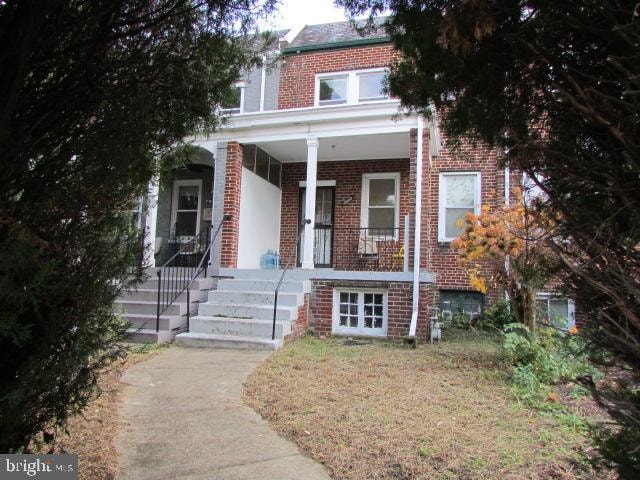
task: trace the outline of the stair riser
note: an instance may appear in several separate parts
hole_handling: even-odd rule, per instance
[[[157,291],[152,290],[126,292],[120,299],[136,301],[148,301],[157,302]],[[207,299],[207,291],[191,290],[190,295],[190,301],[202,301]],[[185,291],[175,300],[178,302],[186,302],[187,295]]]
[[[256,343],[244,341],[203,339],[187,338],[176,338],[176,344],[187,347],[203,348],[226,349],[260,350],[264,350],[271,351],[276,350],[278,346],[270,344]]]
[[[168,331],[162,331],[162,330],[156,334],[155,332],[151,333],[145,332],[128,332],[127,337],[127,341],[135,343],[165,343],[170,342],[175,338],[175,333]]]
[[[273,308],[268,306],[262,307],[258,307],[238,305],[221,305],[210,303],[201,303],[198,312],[198,316],[208,316],[229,317],[255,319],[269,320],[273,318]],[[285,309],[278,308],[276,316],[277,320],[295,320],[297,317],[297,309]]]
[[[125,316],[125,318],[130,324],[129,329],[156,329],[156,316],[147,318],[129,318]],[[172,318],[166,318],[160,317],[159,328],[161,330],[171,330],[176,328],[185,329],[186,327],[186,317]]]
[[[273,306],[275,294],[267,292],[261,293],[249,293],[237,291],[211,290],[208,295],[208,301],[216,303],[243,304],[266,305]],[[291,293],[283,292],[278,294],[278,305],[285,306],[290,306],[297,307],[302,303],[303,299],[302,294]]]
[[[277,282],[273,282],[261,280],[225,280],[227,279],[218,281],[218,290],[235,291],[245,292],[250,291],[261,291],[273,293],[277,285]],[[303,286],[301,283],[291,282],[283,282],[279,291],[280,293],[284,292],[301,293],[303,292]]]
[[[116,311],[122,308],[123,313],[138,314],[144,314],[152,316],[155,316],[157,312],[157,304],[145,304],[127,303],[126,301],[121,303],[116,304]],[[186,304],[180,303],[175,303],[171,305],[162,313],[166,315],[186,315]],[[193,305],[191,310],[194,314],[197,310],[197,305]]]
[[[272,332],[272,324],[264,323],[259,323],[235,322],[232,320],[225,320],[213,318],[201,319],[195,318],[190,321],[190,332],[214,334],[229,335],[235,335],[248,337],[271,338]],[[290,322],[278,322],[276,325],[276,338],[281,338],[291,333],[291,326]]]

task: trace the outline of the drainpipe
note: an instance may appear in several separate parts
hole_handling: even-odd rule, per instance
[[[260,102],[259,112],[264,111],[265,102],[266,82],[266,61],[267,57],[264,55],[262,56],[261,77]]]
[[[421,246],[421,226],[422,196],[423,140],[424,120],[422,116],[418,116],[418,120],[416,154],[416,187],[415,210],[414,254],[413,277],[413,293],[412,312],[409,335],[411,337],[415,337],[416,333],[419,307],[419,290]]]
[[[510,169],[507,164],[504,169],[504,202],[506,207],[510,207]],[[508,275],[510,268],[510,259],[508,255],[505,258],[505,270]],[[509,301],[509,296],[507,291],[505,290],[504,294],[505,300]]]

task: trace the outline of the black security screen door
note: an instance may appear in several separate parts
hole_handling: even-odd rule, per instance
[[[316,267],[327,268],[332,267],[333,234],[335,191],[335,187],[318,187],[316,190],[316,200],[314,230],[315,247],[314,250],[314,262]],[[306,199],[306,188],[301,188],[300,193],[298,225],[302,225],[304,218]],[[300,267],[304,249],[304,238],[301,236],[298,252],[298,264]]]

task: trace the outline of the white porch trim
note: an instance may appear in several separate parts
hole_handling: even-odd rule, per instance
[[[307,163],[305,219],[311,219],[310,223],[304,222],[304,249],[302,259],[302,268],[307,269],[312,269],[315,267],[314,262],[314,227],[315,213],[316,193],[317,171],[317,161],[319,141],[318,138],[311,137],[307,139]]]
[[[155,267],[155,250],[156,248],[155,241],[157,226],[158,194],[159,192],[159,179],[158,175],[154,175],[150,181],[148,186],[147,201],[147,206],[145,218],[144,254],[143,264],[148,267]]]

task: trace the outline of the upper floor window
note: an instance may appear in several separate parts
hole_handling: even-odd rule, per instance
[[[319,79],[319,95],[318,104],[323,105],[347,103],[347,96],[348,76],[344,75],[325,77]]]
[[[453,240],[459,236],[463,231],[458,221],[463,220],[468,211],[476,214],[480,213],[480,172],[448,172],[440,174],[439,189],[439,208],[438,231],[438,240],[442,242],[448,242]]]
[[[240,84],[236,84],[232,92],[232,95],[222,104],[220,109],[221,113],[226,114],[234,114],[241,113],[243,109],[244,99],[244,85]]]
[[[320,74],[316,75],[316,91],[315,100],[317,106],[345,104],[355,104],[360,102],[377,101],[389,99],[384,90],[384,81],[386,74],[386,70],[378,68],[365,70]]]

